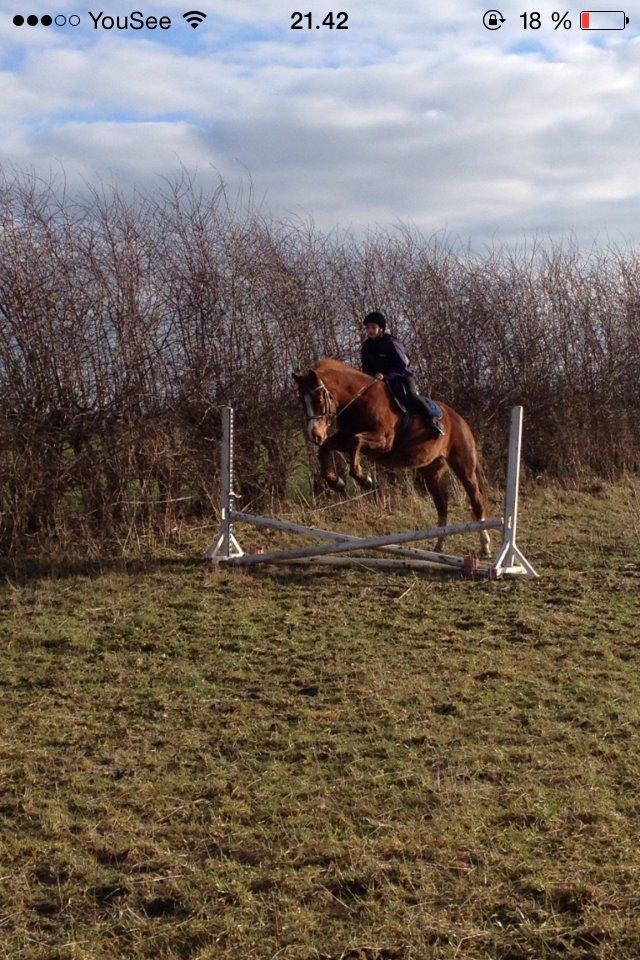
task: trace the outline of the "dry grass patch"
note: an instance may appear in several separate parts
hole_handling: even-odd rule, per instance
[[[629,484],[588,491],[537,490],[525,502],[522,541],[544,578],[538,583],[483,583],[452,578],[320,570],[218,571],[179,557],[71,568],[6,569],[0,624],[3,644],[0,821],[3,854],[0,878],[0,956],[18,960],[100,960],[162,958],[205,960],[368,960],[593,958],[631,960],[640,955],[638,795],[640,558],[633,527],[634,486]],[[400,516],[384,515],[378,526],[399,524]],[[345,528],[369,519],[353,515]]]

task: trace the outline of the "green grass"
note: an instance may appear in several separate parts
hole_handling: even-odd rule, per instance
[[[5,565],[1,615],[3,658],[0,704],[0,956],[18,960],[189,958],[200,960],[422,960],[426,958],[634,958],[640,957],[640,747],[640,522],[638,486],[628,483],[587,491],[535,490],[524,500],[521,543],[543,578],[536,583],[470,581],[443,576],[318,569],[217,571],[190,559],[208,538],[196,532],[180,557],[15,568]],[[363,502],[316,515],[317,523],[349,529],[394,529],[401,515]],[[272,534],[240,528],[245,544],[283,542]]]

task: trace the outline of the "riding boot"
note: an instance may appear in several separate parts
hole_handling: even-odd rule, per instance
[[[433,434],[437,438],[445,435],[445,429],[441,423],[431,411],[423,400],[419,397],[419,405],[423,421],[432,428]]]
[[[407,389],[407,397],[414,409],[421,417],[426,424],[431,427],[435,438],[442,437],[445,433],[444,428],[439,421],[434,415],[426,402],[418,392],[412,377],[406,377],[405,381]]]

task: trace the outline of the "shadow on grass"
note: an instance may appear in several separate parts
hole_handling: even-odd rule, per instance
[[[360,577],[364,585],[368,581],[374,584],[381,584],[393,577],[393,582],[402,581],[411,582],[415,576],[418,580],[443,582],[449,580],[468,580],[460,571],[454,570],[448,571],[435,568],[425,572],[399,568],[395,569],[372,569],[365,566],[354,565],[348,568],[333,567],[329,565],[317,565],[300,566],[292,564],[274,564],[254,567],[220,568],[221,571],[231,576],[236,575],[250,577],[258,582],[269,582],[277,585],[290,586],[295,585],[308,586],[310,581],[335,582],[349,578],[351,583],[355,577]],[[479,583],[487,578],[477,578]]]
[[[311,580],[325,582],[348,579],[352,582],[356,576],[374,583],[404,581],[410,581],[414,578],[439,582],[469,579],[461,571],[433,569],[425,572],[403,569],[374,569],[355,564],[350,568],[327,565],[277,564],[241,568],[218,566],[196,554],[189,553],[183,556],[105,557],[92,559],[79,557],[19,558],[0,558],[0,580],[8,580],[17,585],[42,580],[63,579],[76,576],[96,579],[108,573],[131,575],[158,572],[177,573],[196,568],[208,573],[249,578],[258,582],[270,582],[274,584],[308,586]]]
[[[197,556],[188,555],[183,557],[153,557],[131,558],[122,557],[89,559],[85,558],[18,558],[11,560],[5,558],[0,560],[0,579],[10,579],[13,583],[22,584],[43,579],[62,579],[75,576],[94,578],[113,572],[132,575],[157,571],[177,572],[187,568],[206,567],[206,561]]]

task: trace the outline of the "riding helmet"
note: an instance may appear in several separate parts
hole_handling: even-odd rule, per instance
[[[386,329],[386,325],[387,323],[385,315],[382,312],[374,311],[367,314],[364,319],[363,325],[370,323],[374,323],[378,325],[384,332]]]

